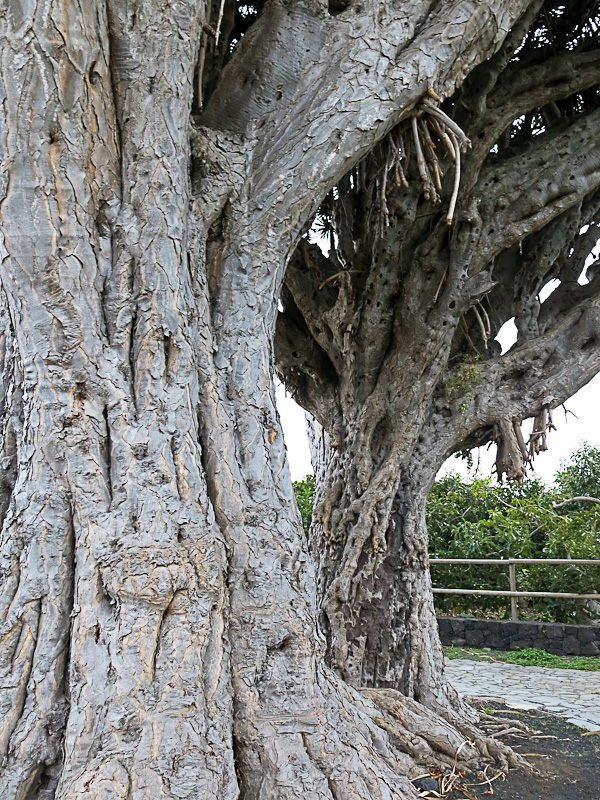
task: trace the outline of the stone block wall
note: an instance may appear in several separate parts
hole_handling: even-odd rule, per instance
[[[513,650],[533,647],[558,655],[578,655],[595,656],[600,654],[600,627],[556,623],[516,622],[501,620],[488,620],[453,617],[438,617],[438,623],[442,645],[449,645],[506,650]]]

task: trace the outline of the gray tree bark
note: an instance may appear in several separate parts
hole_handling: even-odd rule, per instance
[[[338,183],[319,211],[333,242],[327,257],[316,244],[302,240],[287,269],[275,344],[278,372],[296,398],[320,423],[312,434],[317,491],[310,539],[317,570],[318,596],[329,664],[354,686],[392,687],[453,719],[466,713],[443,677],[443,661],[432,602],[425,519],[426,499],[437,471],[452,452],[494,441],[498,444],[497,474],[521,481],[532,455],[544,448],[549,413],[600,371],[600,283],[591,264],[585,286],[577,281],[600,234],[599,107],[600,64],[589,4],[568,4],[550,26],[547,7],[531,2],[496,55],[474,69],[456,94],[440,108],[428,98]],[[519,332],[517,344],[502,357],[494,336],[512,316]],[[527,448],[519,426],[525,417],[535,417],[535,434]],[[543,305],[538,293],[551,278],[561,285]],[[452,226],[447,220],[459,172],[460,190]],[[459,156],[461,130],[466,133],[473,146]],[[451,176],[436,186],[435,175],[439,166]],[[443,135],[437,123],[445,120],[449,126]],[[409,154],[423,148],[420,161]]]
[[[111,0],[106,4],[32,1],[8,7],[0,20],[0,163],[2,367],[2,487],[0,655],[0,796],[3,800],[189,798],[416,798],[410,779],[432,760],[478,759],[462,732],[408,699],[356,693],[325,666],[316,621],[315,578],[293,497],[272,387],[273,340],[280,286],[294,246],[330,187],[422,98],[430,84],[448,96],[472,69],[499,48],[527,0],[365,3],[331,15],[325,2],[269,2],[227,59],[210,38],[217,30],[220,3]],[[479,751],[507,764],[509,752],[479,738]],[[237,4],[228,3],[222,25],[235,45],[231,24]]]

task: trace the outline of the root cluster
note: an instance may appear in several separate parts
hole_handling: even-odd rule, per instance
[[[407,175],[413,148],[425,199],[435,203],[441,203],[442,181],[444,173],[437,146],[441,145],[448,159],[455,167],[454,181],[447,214],[447,224],[451,225],[453,221],[460,183],[461,169],[461,152],[465,152],[472,144],[464,132],[438,105],[440,98],[431,88],[427,96],[418,104],[410,118],[408,125],[404,123],[389,135],[390,146],[382,178],[379,185],[381,218],[382,225],[389,226],[389,216],[386,199],[387,193],[397,186],[409,186]],[[393,181],[388,180],[388,174],[393,174]]]
[[[416,764],[424,768],[422,773],[411,777],[421,797],[444,798],[457,788],[468,798],[470,789],[490,787],[495,780],[503,779],[509,769],[519,768],[528,771],[533,769],[522,756],[515,752],[500,739],[504,736],[513,734],[527,739],[537,734],[520,721],[478,713],[477,725],[465,720],[459,709],[454,710],[450,704],[432,710],[392,689],[362,689],[361,693],[370,699],[378,709],[377,724],[386,731],[395,748],[410,755]],[[431,780],[437,781],[437,789],[433,790]]]

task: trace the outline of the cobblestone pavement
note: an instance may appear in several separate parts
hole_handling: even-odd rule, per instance
[[[600,730],[600,672],[590,672],[578,670],[523,666],[499,662],[478,662],[461,659],[447,659],[445,668],[447,677],[460,694],[472,697],[502,700],[510,707],[524,710],[538,709],[564,717],[571,723],[590,730]]]

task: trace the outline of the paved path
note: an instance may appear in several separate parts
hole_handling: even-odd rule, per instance
[[[499,662],[478,662],[461,659],[446,659],[446,675],[460,694],[472,697],[496,699],[504,701],[511,707],[525,709],[539,709],[564,717],[573,724],[592,730],[600,730],[600,672],[523,666]]]

